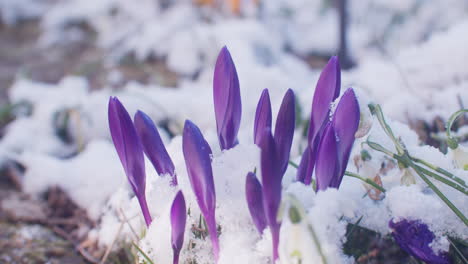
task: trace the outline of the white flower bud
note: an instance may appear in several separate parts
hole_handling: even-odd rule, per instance
[[[405,168],[401,171],[403,171],[402,175],[400,179],[400,181],[401,185],[405,185],[408,186],[416,183],[416,181],[414,175],[409,168]]]
[[[456,167],[464,170],[468,170],[468,149],[465,147],[459,144],[457,148],[453,150],[450,151],[453,161]]]
[[[356,95],[359,104],[360,112],[360,120],[358,129],[355,134],[355,137],[358,138],[365,137],[363,136],[367,135],[371,128],[373,123],[373,117],[369,109],[368,104],[372,102],[370,100],[367,96],[361,89],[358,89],[353,87],[353,89]]]
[[[283,218],[280,232],[279,255],[279,264],[312,264],[321,263],[321,257],[316,248],[305,210],[297,199],[290,195],[287,199],[290,203],[288,208],[283,207]]]

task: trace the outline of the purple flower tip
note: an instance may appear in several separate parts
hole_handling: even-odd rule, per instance
[[[173,264],[177,264],[179,261],[179,255],[183,245],[186,220],[187,215],[186,210],[186,205],[184,197],[182,191],[178,191],[174,199],[171,207],[170,216],[172,233],[171,234],[171,240],[173,252]]]
[[[283,99],[277,118],[275,128],[274,137],[276,145],[277,150],[280,173],[283,176],[288,166],[290,152],[294,134],[295,128],[295,97],[294,92],[289,88]]]
[[[330,108],[330,104],[339,96],[341,81],[341,72],[338,57],[333,56],[329,61],[322,71],[316,86],[313,99],[312,106],[310,124],[308,134],[309,142],[312,142],[324,125],[328,119]]]
[[[219,251],[219,245],[216,226],[215,215],[215,211],[216,199],[214,183],[211,164],[211,150],[198,127],[190,121],[186,119],[183,132],[183,152],[188,174],[192,189],[194,192],[201,211],[207,223],[208,228],[213,246],[213,252],[217,262]]]
[[[389,226],[392,230],[392,236],[400,247],[409,254],[429,264],[449,264],[450,260],[447,252],[442,252],[437,254],[431,249],[430,245],[435,238],[435,235],[431,232],[426,224],[418,220],[408,220],[404,219],[395,223],[392,219],[389,223]]]
[[[143,149],[145,153],[153,165],[157,172],[157,173],[161,175],[166,174],[170,174],[172,177],[172,185],[177,185],[177,180],[175,172],[175,168],[173,163],[162,141],[159,133],[157,128],[149,116],[142,111],[138,111],[135,115],[134,120],[134,124],[138,135],[142,143]]]
[[[249,211],[251,215],[253,221],[259,233],[262,234],[266,227],[267,223],[263,206],[262,197],[262,186],[253,172],[248,172],[246,179],[246,198],[248,206]]]
[[[119,157],[123,166],[129,182],[140,204],[147,226],[149,226],[151,222],[151,217],[148,208],[145,195],[145,190],[146,178],[143,151],[141,144],[130,116],[119,100],[115,97],[110,97],[108,108],[108,117],[111,136]]]
[[[214,104],[218,138],[222,150],[233,148],[237,143],[237,136],[240,124],[242,107],[241,102],[239,82],[235,66],[227,47],[223,47],[218,56],[215,67],[213,85]]]
[[[272,124],[272,115],[271,104],[268,89],[263,89],[261,96],[257,105],[254,124],[254,143],[259,146],[262,140],[261,136],[264,135],[264,130],[271,130]]]

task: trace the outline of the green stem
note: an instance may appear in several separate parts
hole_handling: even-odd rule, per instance
[[[457,182],[466,188],[468,187],[463,179],[460,178],[447,171],[446,170],[428,162],[424,160],[412,157],[411,158],[412,160],[418,163],[420,163],[431,169],[444,175]]]
[[[317,250],[319,253],[321,257],[322,261],[323,264],[327,264],[327,261],[325,255],[324,255],[322,250],[321,247],[319,240],[311,224],[309,224],[307,225],[309,232],[310,232],[316,246]]]
[[[406,158],[409,160],[409,164],[416,172],[426,183],[439,197],[439,198],[443,200],[450,209],[463,221],[466,226],[468,226],[468,220],[460,210],[453,204],[451,202],[422,172],[418,168],[411,160],[410,158]]]
[[[372,180],[367,178],[364,178],[357,174],[347,171],[345,171],[345,175],[348,176],[359,179],[360,180],[368,184],[381,191],[382,192],[386,192],[386,189],[385,189],[376,183]]]
[[[463,222],[468,227],[468,220],[458,208],[453,204],[450,201],[426,176],[422,171],[420,167],[413,163],[407,152],[405,151],[402,156],[394,154],[380,145],[376,143],[370,142],[369,146],[372,148],[377,145],[380,148],[373,148],[376,150],[381,151],[396,159],[406,165],[413,168],[416,172],[423,180],[436,194]]]
[[[450,237],[447,237],[447,239],[455,250],[455,251],[463,261],[464,263],[468,263],[468,261],[463,254],[458,248],[455,244]]]
[[[451,129],[453,124],[458,117],[463,114],[467,112],[468,112],[468,109],[461,109],[450,116],[447,122],[446,127],[447,143],[451,149],[455,149],[458,147],[458,143],[456,139],[457,138],[452,137],[451,133]]]
[[[299,165],[290,160],[289,161],[288,163],[293,167],[297,169],[299,168]]]
[[[137,250],[141,255],[142,253],[142,255],[147,262],[151,264],[155,264],[154,263],[146,254],[136,243],[132,242],[132,244]]]
[[[437,180],[457,190],[466,195],[468,195],[468,191],[466,186],[462,186],[437,174],[417,165],[418,164],[414,164],[414,166],[415,166],[428,176]],[[386,149],[382,146],[377,143],[368,141],[366,143],[373,149],[388,155],[389,156],[402,163],[406,166],[410,166],[406,161],[403,156],[398,155]]]
[[[466,195],[468,195],[467,187],[461,186],[445,178],[440,176],[435,173],[430,171],[415,164],[415,166],[428,176],[437,180],[459,191]]]
[[[401,145],[399,141],[394,134],[391,128],[386,121],[382,110],[380,105],[378,104],[369,104],[369,107],[371,111],[371,113],[375,115],[384,131],[390,138],[393,142],[396,148],[398,153],[401,154],[404,152],[404,148]]]

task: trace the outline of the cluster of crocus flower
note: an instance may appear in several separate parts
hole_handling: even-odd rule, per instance
[[[318,190],[324,190],[329,187],[338,188],[346,167],[359,123],[359,107],[353,90],[349,89],[344,93],[331,118],[329,117],[332,102],[338,97],[340,88],[340,72],[338,59],[333,57],[323,71],[318,82],[313,102],[307,147],[299,167],[297,180],[310,185],[314,165]],[[281,223],[277,220],[277,216],[281,201],[282,180],[287,168],[295,129],[295,96],[291,88],[286,92],[278,113],[274,130],[272,128],[272,114],[269,94],[266,88],[262,93],[256,109],[254,128],[254,142],[260,149],[260,161],[261,183],[253,172],[248,172],[246,179],[246,199],[254,224],[261,234],[268,226],[272,235],[273,259],[278,259],[278,248]],[[177,178],[174,165],[152,120],[141,111],[136,112],[133,123],[128,113],[116,97],[111,97],[109,104],[109,125],[113,141],[130,184],[140,204],[147,225],[151,225],[151,218],[145,196],[145,179],[144,152],[159,174],[172,176],[171,185],[177,186]],[[215,213],[216,197],[211,161],[212,151],[199,128],[190,120],[186,120],[183,131],[182,148],[189,180],[201,212],[206,222],[212,244],[215,261],[219,259],[219,245]],[[213,96],[218,140],[221,150],[227,150],[234,147],[238,144],[237,136],[240,125],[242,109],[239,82],[235,66],[228,50],[225,46],[219,54],[215,68],[213,84]],[[179,254],[182,247],[186,218],[186,208],[183,194],[180,190],[174,199],[171,209],[172,243],[174,255],[174,263],[178,263]]]
[[[144,113],[140,111],[136,112],[133,123],[129,114],[119,100],[115,97],[111,97],[109,103],[108,111],[109,119],[109,125],[112,139],[132,189],[140,204],[146,224],[148,228],[152,221],[146,200],[145,188],[146,182],[145,165],[143,152],[148,157],[158,174],[162,175],[169,174],[172,178],[171,185],[177,185],[177,180],[173,163],[167,152],[156,127],[152,120]],[[174,253],[174,263],[178,263],[179,255],[183,242],[186,218],[186,209],[184,196],[180,190],[174,198],[171,210],[172,240],[172,245]]]
[[[274,131],[274,137],[272,134],[272,120],[271,105],[267,88],[262,93],[256,111],[254,127],[254,142],[258,145],[261,150],[260,165],[262,180],[261,185],[254,173],[248,172],[246,180],[246,196],[250,213],[258,231],[262,233],[268,225],[272,234],[273,252],[273,258],[277,260],[278,256],[279,233],[280,225],[277,219],[277,215],[281,199],[282,179],[288,165],[290,152],[295,128],[295,97],[293,91],[290,89],[286,92],[279,110]]]
[[[341,74],[338,57],[332,57],[322,72],[318,81],[314,95],[308,133],[308,144],[302,156],[297,175],[297,180],[302,182],[307,185],[311,184],[313,172],[315,171],[317,190],[324,190],[330,187],[337,189],[340,185],[348,162],[351,149],[355,140],[355,135],[358,130],[360,118],[360,109],[354,91],[350,88],[344,92],[330,120],[331,104],[338,98],[340,89],[341,79]]]
[[[403,219],[395,223],[392,219],[389,223],[389,226],[392,230],[392,236],[400,247],[405,251],[414,257],[429,264],[446,264],[451,263],[447,252],[443,252],[435,253],[430,246],[435,238],[435,234],[431,232],[426,224],[418,220],[411,220]]]

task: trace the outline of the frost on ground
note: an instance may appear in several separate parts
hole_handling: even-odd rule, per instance
[[[27,102],[33,107],[32,115],[21,115],[8,125],[5,135],[0,142],[0,161],[16,160],[28,168],[24,177],[24,191],[38,196],[50,186],[61,186],[81,208],[86,208],[90,217],[101,224],[87,235],[104,246],[117,248],[129,242],[135,242],[156,263],[171,263],[172,257],[169,210],[177,190],[182,190],[189,210],[181,262],[213,263],[211,242],[202,235],[201,213],[191,188],[182,151],[182,128],[185,120],[190,119],[200,127],[213,152],[212,166],[217,197],[216,217],[220,230],[220,263],[270,263],[272,252],[271,234],[267,228],[260,236],[252,222],[245,199],[245,177],[248,172],[260,167],[259,148],[253,142],[253,128],[256,105],[262,90],[267,87],[270,92],[273,113],[277,113],[285,90],[291,87],[296,94],[300,124],[297,128],[290,159],[298,164],[306,143],[301,134],[310,113],[312,98],[319,72],[310,70],[304,62],[283,49],[288,45],[296,54],[306,54],[313,51],[330,52],[335,51],[336,14],[330,7],[319,5],[319,1],[281,1],[264,3],[264,14],[253,14],[244,9],[247,19],[215,17],[216,23],[207,23],[205,12],[211,12],[182,0],[165,9],[156,1],[143,1],[137,6],[121,0],[97,1],[91,6],[89,1],[69,0],[56,5],[45,14],[42,21],[45,30],[44,43],[56,41],[54,35],[68,23],[87,22],[98,32],[99,44],[116,57],[132,51],[142,61],[151,55],[166,56],[168,66],[182,76],[178,88],[130,83],[117,92],[108,87],[92,92],[82,77],[67,77],[57,84],[43,84],[19,78],[11,88],[9,96],[12,103]],[[342,88],[355,87],[361,104],[370,102],[380,104],[396,136],[401,138],[410,154],[445,169],[462,180],[468,181],[468,173],[455,164],[452,157],[422,143],[405,123],[414,119],[431,120],[437,116],[448,117],[459,108],[457,97],[467,100],[468,73],[466,69],[468,39],[465,35],[468,21],[458,19],[465,14],[466,4],[459,2],[433,1],[430,5],[423,1],[394,1],[390,3],[361,1],[351,7],[351,13],[356,14],[371,7],[379,11],[380,23],[353,20],[350,27],[351,45],[362,60],[356,69],[343,73]],[[280,244],[280,263],[289,263],[291,252],[301,252],[304,263],[319,263],[324,256],[331,263],[352,263],[356,260],[342,252],[347,224],[359,222],[361,226],[385,235],[390,232],[389,222],[403,219],[423,221],[438,238],[430,246],[436,252],[448,251],[449,245],[448,236],[467,241],[468,231],[464,224],[412,169],[399,167],[396,162],[362,143],[368,138],[395,152],[395,147],[372,115],[366,114],[370,134],[355,142],[347,170],[374,181],[376,174],[386,190],[384,195],[356,178],[344,177],[340,190],[330,189],[316,193],[311,187],[295,181],[296,168],[289,166],[283,179],[282,197],[294,197],[305,211],[300,224],[294,223],[284,212]],[[146,196],[153,221],[147,231],[137,198],[133,195],[109,135],[107,105],[109,96],[118,96],[132,116],[138,109],[148,114],[156,123],[175,167],[179,183],[177,187],[170,186],[170,176],[159,177],[150,162],[146,161]],[[238,137],[240,144],[229,150],[221,151],[218,146],[213,102],[212,79],[216,54],[225,43],[229,47],[239,75],[242,101],[242,120]],[[466,195],[437,181],[432,181],[462,213],[468,212]],[[377,55],[376,49],[365,49],[371,43],[396,33],[411,37],[393,38],[381,44],[391,56]],[[446,11],[450,14],[435,22],[439,32],[433,34],[418,26]],[[363,149],[370,154],[372,160],[361,160]],[[313,227],[317,241],[308,236],[309,226]],[[373,12],[369,12],[367,20],[374,21]],[[193,42],[190,49],[180,43]],[[375,32],[385,32],[386,36],[375,36]],[[416,14],[416,20],[408,19],[409,14]],[[306,29],[315,32],[304,37]],[[314,248],[318,240],[321,250]],[[368,111],[361,105],[361,113]]]

